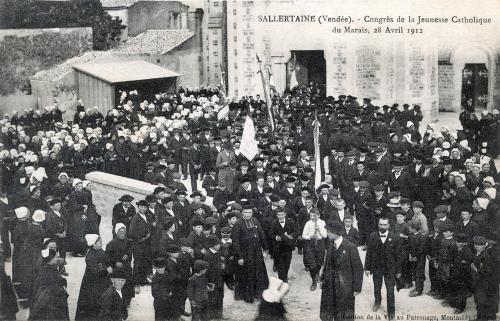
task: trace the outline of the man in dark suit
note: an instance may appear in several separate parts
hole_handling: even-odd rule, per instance
[[[288,273],[292,257],[292,253],[295,248],[295,242],[298,236],[298,231],[295,222],[291,219],[286,217],[286,211],[282,208],[276,210],[277,219],[275,219],[272,223],[270,231],[272,242],[274,249],[273,253],[274,263],[277,270],[279,279],[283,280],[283,282],[288,282]]]
[[[152,222],[151,218],[147,216],[148,203],[144,200],[142,200],[138,202],[137,201],[138,211],[131,220],[130,225],[129,237],[133,240],[133,250],[134,264],[133,268],[134,284],[136,287],[147,284],[147,278],[152,272],[152,255],[151,250]]]
[[[101,305],[99,315],[99,320],[112,321],[119,321],[127,319],[127,309],[124,305],[123,300],[122,289],[126,282],[126,273],[122,270],[115,270],[111,276],[112,285],[105,291],[101,298]]]
[[[201,171],[202,161],[204,157],[203,152],[200,146],[200,139],[196,138],[192,140],[192,146],[188,148],[187,154],[189,161],[188,165],[189,167],[190,178],[192,190],[197,190],[197,183],[198,177]]]
[[[355,297],[361,292],[363,279],[363,266],[356,246],[341,236],[344,230],[343,224],[337,221],[330,221],[326,226],[330,243],[327,253],[323,270],[320,274],[323,283],[322,290],[320,312],[320,317],[322,321],[340,320],[353,320],[355,313]]]
[[[378,231],[372,233],[368,241],[368,246],[365,263],[365,273],[368,277],[371,273],[373,276],[375,301],[372,312],[376,312],[380,307],[382,297],[381,293],[382,282],[384,279],[387,293],[387,308],[389,320],[393,320],[395,316],[395,298],[394,289],[396,278],[401,278],[401,253],[399,239],[395,234],[389,231],[390,224],[389,219],[385,217],[380,217],[378,223]]]
[[[352,243],[357,246],[361,245],[361,237],[359,231],[354,227],[353,226],[353,218],[351,215],[347,214],[344,218],[343,222],[344,226],[344,229],[342,235],[344,237]]]
[[[50,238],[56,240],[57,248],[62,258],[66,258],[67,240],[67,231],[68,227],[66,214],[63,212],[62,202],[59,198],[55,198],[49,202],[50,210],[47,212],[46,219],[44,222],[45,237]]]
[[[114,228],[117,223],[123,223],[126,227],[129,232],[130,222],[132,217],[136,214],[135,207],[130,203],[135,199],[129,195],[124,195],[119,199],[120,203],[114,205],[112,213],[112,226],[113,226],[112,230],[113,236],[115,235]]]

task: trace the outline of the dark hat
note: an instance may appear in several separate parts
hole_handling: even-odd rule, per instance
[[[169,230],[172,226],[173,225],[175,224],[175,220],[173,219],[167,219],[163,225],[163,229],[165,230]]]
[[[198,191],[193,191],[195,192],[191,193],[190,197],[193,198],[198,196],[202,196],[202,194]]]
[[[203,207],[204,206],[200,203],[192,203],[191,206],[192,211],[195,211]]]
[[[435,214],[436,213],[448,213],[448,206],[446,205],[440,205],[438,206],[434,209]]]
[[[373,188],[374,191],[384,191],[385,189],[383,185],[379,184],[377,186],[376,184]]]
[[[440,229],[440,231],[454,231],[455,229],[455,225],[452,223],[448,222],[444,222],[443,226]]]
[[[337,197],[340,193],[338,189],[330,189],[329,192],[330,195]]]
[[[271,187],[267,186],[265,186],[264,189],[264,193],[273,193],[273,189]]]
[[[365,188],[369,188],[370,185],[369,182],[365,181],[360,181],[359,184],[360,187]]]
[[[180,246],[179,246],[175,244],[168,244],[165,249],[166,253],[179,253],[181,251]]]
[[[424,208],[424,206],[423,202],[419,201],[414,201],[412,204],[412,206],[422,208]]]
[[[467,235],[464,233],[458,233],[454,235],[455,241],[458,242],[463,243],[467,243],[468,241]]]
[[[195,218],[192,222],[192,224],[190,224],[194,227],[195,226],[203,226],[204,224],[203,220],[198,218]]]
[[[62,203],[62,200],[58,197],[56,197],[48,201],[48,205],[51,206],[56,205],[54,204]]]
[[[285,179],[285,183],[295,183],[295,181],[296,181],[294,177],[290,176],[289,176]]]
[[[232,231],[232,229],[228,226],[226,226],[221,229],[221,234],[224,235],[230,235]]]
[[[172,197],[165,197],[167,198],[163,199],[163,204],[166,204],[170,202],[174,202],[176,200]]]
[[[234,211],[230,212],[226,215],[226,217],[228,220],[234,218],[232,217],[236,217],[240,214],[238,212]]]
[[[203,260],[197,260],[194,262],[193,271],[196,272],[200,272],[201,270],[208,269],[209,267],[209,263]]]
[[[353,220],[353,216],[349,214],[346,214],[344,217],[344,221],[347,219]]]
[[[420,230],[421,226],[421,222],[417,220],[410,220],[408,223],[411,227],[417,230]]]
[[[157,187],[153,190],[153,194],[158,194],[162,192],[165,192],[165,188],[163,187]]]
[[[409,198],[403,197],[400,199],[400,203],[403,204],[411,204],[411,202]]]
[[[145,197],[146,202],[151,203],[155,203],[157,200],[156,196],[152,194],[150,194]]]
[[[487,241],[485,237],[483,236],[474,236],[472,240],[475,243],[473,244],[481,245],[485,245]]]
[[[119,200],[121,202],[132,202],[134,199],[135,198],[130,195],[126,194],[122,196],[121,196]]]
[[[328,189],[330,189],[330,186],[327,184],[323,184],[319,186],[318,189],[321,190],[325,188]]]
[[[175,193],[177,196],[182,195],[187,195],[187,192],[185,190],[179,189],[181,190],[177,190]]]
[[[127,279],[127,276],[125,271],[121,269],[114,269],[110,277],[110,278],[115,279]]]
[[[212,247],[217,246],[215,245],[220,244],[220,242],[219,238],[215,235],[211,234],[213,235],[209,235],[206,240],[207,244],[207,246],[211,248]]]
[[[141,200],[135,203],[137,204],[135,205],[140,206],[147,206],[145,207],[149,206],[149,203],[145,200]]]
[[[154,268],[165,268],[167,264],[167,260],[166,259],[162,257],[159,257],[154,259],[153,264]]]
[[[270,196],[271,203],[272,202],[278,202],[280,200],[279,196],[278,196],[274,194]]]
[[[205,225],[208,225],[213,226],[217,224],[217,218],[216,218],[212,216],[209,216],[205,218]]]
[[[240,203],[242,207],[242,210],[247,210],[252,209],[252,211],[254,206],[249,202],[247,200],[246,202],[242,202]]]
[[[244,175],[240,177],[240,182],[241,184],[249,182],[251,182],[252,179],[251,178],[249,175]]]
[[[306,191],[311,192],[309,187],[307,186],[303,186],[299,189],[302,191]]]
[[[344,229],[344,225],[340,222],[335,220],[329,220],[326,225],[326,228],[327,230],[336,234],[340,234],[342,233]]]

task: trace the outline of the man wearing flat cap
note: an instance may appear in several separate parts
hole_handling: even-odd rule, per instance
[[[326,225],[329,241],[329,245],[326,256],[325,263],[320,273],[323,284],[322,288],[320,312],[321,321],[344,320],[353,320],[355,315],[355,297],[362,291],[363,275],[363,266],[356,245],[341,236],[345,228],[341,222],[335,221],[331,221]]]

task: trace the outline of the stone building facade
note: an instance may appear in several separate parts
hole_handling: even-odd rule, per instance
[[[271,65],[274,82],[278,91],[284,91],[290,84],[289,70],[291,58],[297,58],[297,64],[302,73],[310,74],[311,64],[301,63],[297,57],[313,51],[322,53],[325,66],[327,95],[351,94],[360,98],[369,97],[378,105],[398,103],[419,104],[426,116],[436,119],[440,110],[459,111],[464,100],[471,96],[478,110],[500,108],[500,51],[499,24],[483,25],[426,26],[422,35],[374,34],[373,30],[380,25],[362,23],[366,11],[373,15],[387,16],[387,11],[378,2],[364,3],[362,12],[348,1],[314,1],[297,0],[275,1],[264,0],[260,1],[227,1],[227,62],[229,96],[254,95],[263,91],[260,77],[255,76],[258,69],[256,53],[265,65]],[[368,26],[371,34],[356,34],[344,32],[345,24],[324,24],[301,22],[291,23],[261,22],[258,17],[266,16],[311,14],[317,16],[324,13],[333,16],[345,15],[359,18],[362,22],[353,22],[352,28]],[[433,6],[418,6],[402,5],[396,12],[408,15],[436,15]],[[455,13],[466,15],[485,14],[495,6],[500,9],[498,4],[489,1],[489,7],[465,6]]]
[[[206,0],[204,3],[204,11],[203,28],[204,32],[203,37],[203,45],[204,79],[206,84],[217,86],[221,84],[221,77],[224,78],[223,84],[227,83],[226,73],[227,69],[227,29],[226,25],[227,21],[226,16],[227,2],[219,0]]]

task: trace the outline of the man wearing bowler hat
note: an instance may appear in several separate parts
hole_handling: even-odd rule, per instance
[[[326,226],[330,244],[327,252],[324,266],[320,274],[323,282],[322,289],[320,313],[321,321],[342,320],[353,320],[355,313],[355,297],[361,292],[363,280],[363,266],[356,245],[342,237],[344,226],[341,222],[335,221],[329,221]]]
[[[136,213],[135,207],[130,203],[135,199],[130,195],[126,194],[121,196],[118,204],[114,205],[112,215],[113,236],[115,235],[114,230],[117,223],[123,223],[126,227],[129,231],[130,223],[131,219]]]

